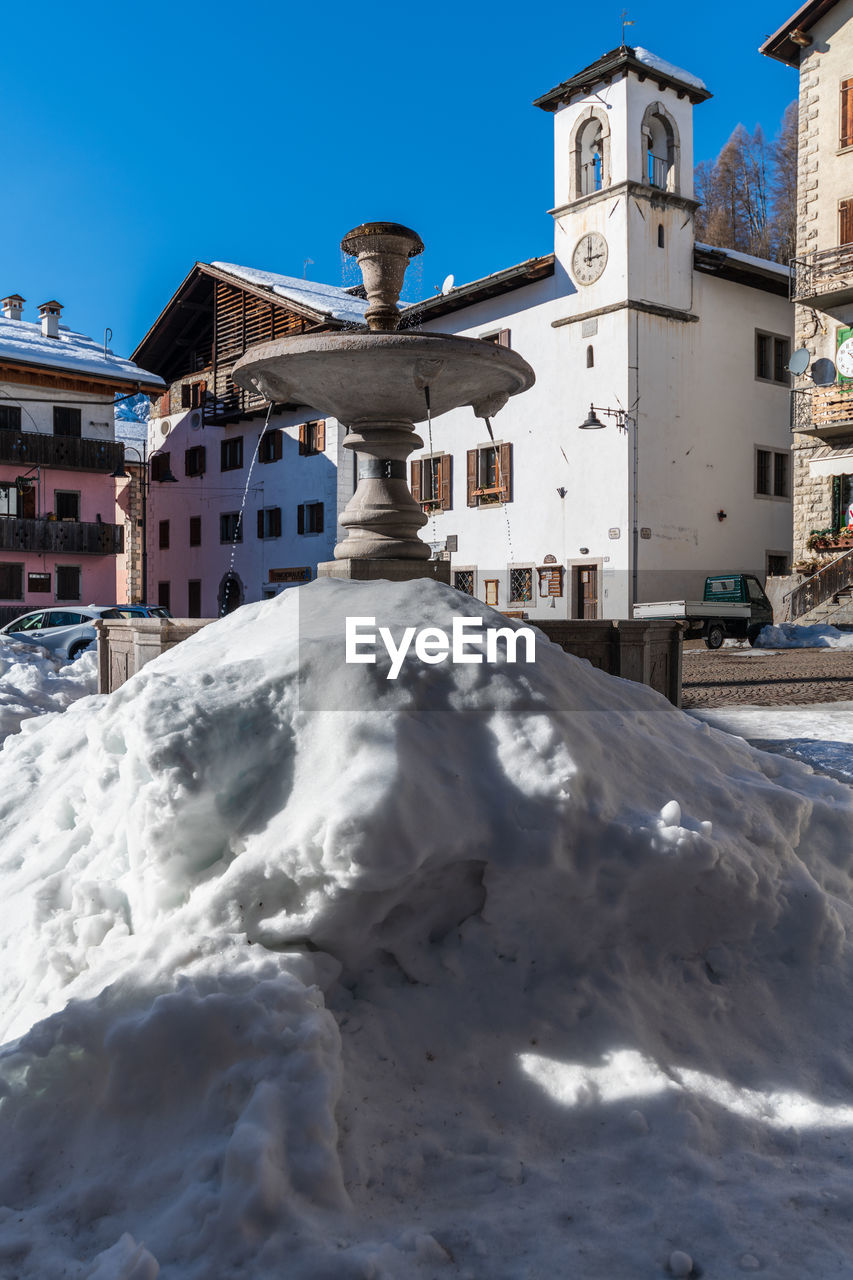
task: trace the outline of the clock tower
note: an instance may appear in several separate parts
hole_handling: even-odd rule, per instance
[[[701,80],[642,49],[623,46],[607,54],[537,100],[535,105],[555,114],[555,244],[556,259],[566,273],[577,310],[585,312],[635,303],[687,314],[692,306],[693,216],[697,206],[693,196],[692,107],[711,96]]]

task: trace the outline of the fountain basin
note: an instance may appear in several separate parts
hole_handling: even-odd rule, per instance
[[[496,413],[511,396],[528,389],[535,381],[534,371],[516,351],[481,341],[452,335],[417,332],[361,332],[310,334],[275,340],[252,348],[234,367],[233,378],[240,386],[259,389],[271,402],[309,406],[318,412],[331,414],[346,425],[392,422],[418,423],[428,418],[424,387],[429,386],[432,417],[469,404],[481,418]]]

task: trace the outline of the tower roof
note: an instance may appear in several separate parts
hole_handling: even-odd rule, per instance
[[[660,88],[672,88],[681,96],[687,96],[694,105],[711,97],[711,93],[700,79],[642,48],[623,45],[605,54],[587,67],[534,101],[534,105],[552,113],[575,97],[588,94],[597,84],[608,83],[629,71],[634,72],[640,80],[650,79],[658,84]]]

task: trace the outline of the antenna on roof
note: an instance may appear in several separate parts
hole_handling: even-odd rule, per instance
[[[453,289],[455,284],[455,276],[451,273],[446,276],[441,287],[441,296],[448,296]]]
[[[113,334],[112,329],[106,326],[104,333],[104,357],[106,358],[108,351],[108,345],[111,340],[112,342]]]
[[[623,8],[621,19],[621,47],[625,48],[625,28],[630,25],[635,25],[633,20],[628,19],[627,14],[627,10]]]
[[[314,260],[309,257],[304,260],[303,265],[303,280],[306,279],[307,273],[307,265],[314,265]]]

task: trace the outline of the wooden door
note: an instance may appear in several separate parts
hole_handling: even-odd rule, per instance
[[[598,615],[598,570],[596,565],[588,565],[575,567],[575,616],[580,619],[596,619]]]

